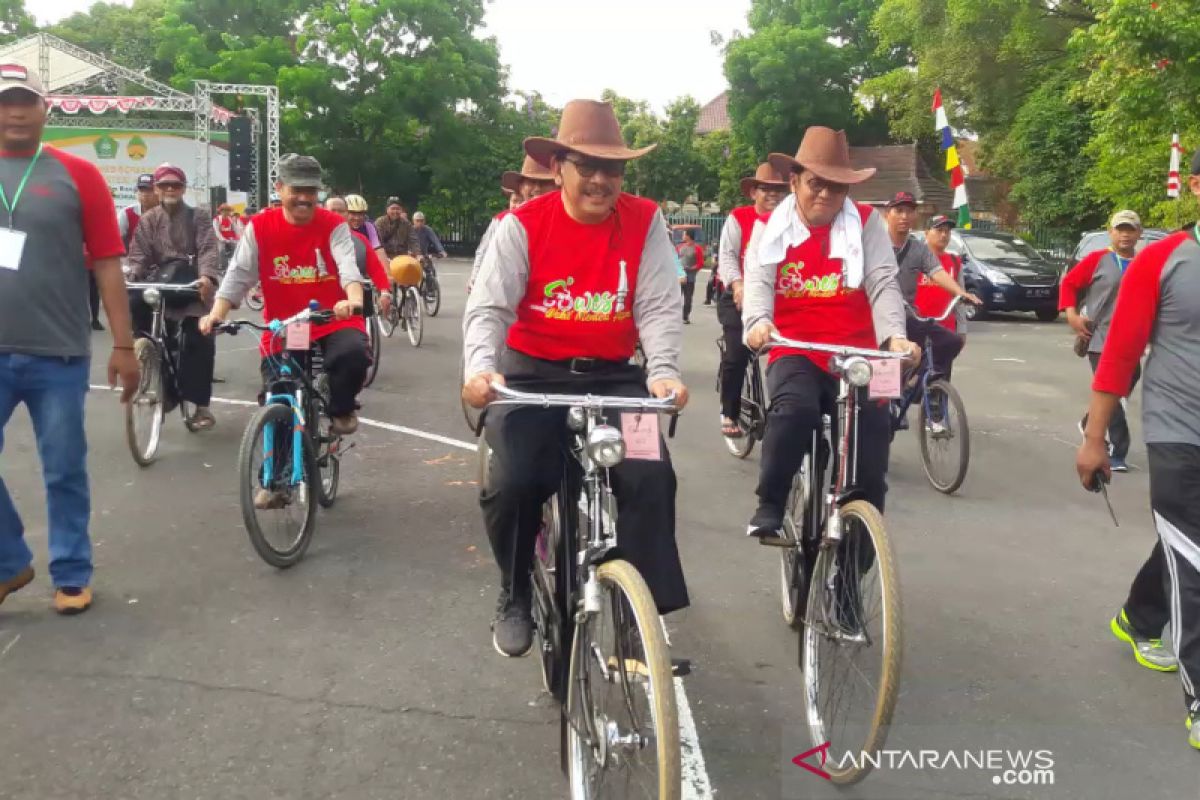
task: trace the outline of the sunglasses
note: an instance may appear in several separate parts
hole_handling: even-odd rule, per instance
[[[161,182],[156,185],[156,187],[163,190],[182,190],[185,186],[181,183],[175,182]]]
[[[817,195],[822,193],[826,193],[831,196],[835,196],[848,193],[849,185],[828,181],[811,175],[802,178],[802,181],[812,194]]]
[[[613,178],[619,178],[624,176],[626,168],[626,163],[622,161],[595,159],[583,159],[570,156],[566,156],[563,160],[572,164],[582,178],[593,178],[598,172],[602,172],[607,176]]]

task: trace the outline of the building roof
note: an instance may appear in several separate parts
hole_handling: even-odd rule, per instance
[[[949,211],[953,200],[953,193],[946,183],[934,177],[919,155],[915,144],[903,144],[872,147],[850,147],[850,159],[855,170],[874,166],[877,170],[875,177],[853,189],[851,193],[856,201],[869,204],[882,204],[891,199],[897,192],[904,191],[911,192],[922,205],[928,204],[934,211]]]
[[[696,127],[696,133],[702,135],[722,131],[727,131],[731,129],[731,123],[728,111],[728,91],[722,93],[701,108]]]

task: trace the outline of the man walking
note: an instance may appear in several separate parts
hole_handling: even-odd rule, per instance
[[[1141,218],[1132,210],[1122,210],[1113,215],[1109,228],[1111,247],[1088,254],[1063,277],[1060,288],[1059,308],[1066,312],[1068,323],[1076,333],[1076,352],[1080,355],[1086,354],[1095,373],[1111,323],[1119,285],[1135,254],[1136,246],[1142,232]],[[1132,442],[1123,403],[1119,403],[1113,411],[1108,430],[1111,471],[1128,472],[1126,459]],[[1135,366],[1130,391],[1136,386],[1141,374],[1140,366]],[[1086,413],[1079,424],[1081,433],[1087,428]]]
[[[420,251],[415,228],[407,218],[402,205],[397,197],[391,197],[387,199],[386,213],[374,222],[388,260],[400,255],[409,255],[416,256]]]
[[[1129,641],[1147,640],[1169,622],[1184,693],[1190,746],[1200,749],[1200,576],[1200,223],[1145,247],[1124,273],[1094,378],[1084,441],[1077,454],[1077,471],[1083,486],[1096,491],[1098,480],[1109,481],[1112,471],[1105,437],[1120,401],[1131,391],[1135,373],[1148,344],[1151,349],[1145,363],[1143,387],[1143,430],[1147,445],[1152,513],[1170,589],[1168,603],[1159,603],[1154,596],[1162,570],[1154,576],[1153,553],[1131,590],[1131,597],[1112,624],[1116,634],[1119,622]],[[1189,185],[1193,194],[1200,197],[1200,150],[1192,158]],[[1151,601],[1142,603],[1141,589]]]
[[[744,294],[743,266],[747,248],[756,222],[765,223],[787,193],[788,185],[786,178],[774,170],[768,162],[757,167],[755,175],[741,180],[742,195],[754,200],[752,204],[735,208],[723,224],[719,245],[717,271],[721,284],[727,288],[718,299],[717,315],[723,330],[724,347],[719,370],[721,413],[721,432],[725,437],[738,438],[744,434],[738,423],[741,412],[741,394],[746,368],[752,352],[743,344],[743,330],[741,314]]]
[[[54,608],[61,614],[81,613],[91,606],[92,550],[89,536],[90,498],[87,472],[84,410],[89,378],[90,354],[86,248],[113,335],[114,347],[107,367],[110,383],[121,377],[123,402],[131,398],[139,382],[121,264],[122,244],[111,194],[99,170],[85,160],[40,143],[48,112],[40,79],[21,65],[0,65],[0,420],[0,451],[3,447],[3,430],[18,404],[25,403],[32,420],[47,491],[50,574],[55,587]],[[24,527],[5,485],[0,478],[0,601],[33,581],[32,554],[23,539]]]
[[[684,324],[690,324],[690,316],[697,277],[704,264],[703,248],[696,243],[693,230],[685,228],[682,232],[682,241],[677,250],[678,255],[685,274],[685,281],[682,286],[683,294],[683,320]]]
[[[182,309],[165,309],[170,326],[181,325],[182,336],[178,382],[182,400],[196,406],[190,422],[194,430],[208,430],[216,424],[210,408],[216,348],[214,340],[200,332],[197,319],[211,310],[215,294],[224,273],[219,243],[206,208],[194,208],[185,203],[186,177],[181,168],[164,163],[153,174],[161,204],[145,214],[136,228],[128,258],[131,278],[136,281],[184,283],[199,279],[201,300]],[[138,293],[130,300],[139,351],[147,346],[153,313]],[[173,279],[166,274],[172,270],[176,271]]]

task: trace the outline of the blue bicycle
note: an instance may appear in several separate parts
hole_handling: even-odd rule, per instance
[[[283,351],[272,357],[271,376],[262,399],[263,405],[250,420],[242,438],[239,455],[240,501],[244,523],[254,549],[269,565],[283,569],[300,562],[314,534],[317,505],[327,508],[334,504],[339,482],[343,438],[332,433],[328,405],[328,383],[319,346],[305,351]],[[221,323],[215,330],[235,335],[242,326],[271,333],[274,340],[283,337],[291,324],[322,324],[333,320],[334,311],[319,309],[314,301],[309,308],[285,320],[274,320],[265,325],[243,320]]]
[[[907,373],[902,396],[891,404],[892,432],[908,429],[907,413],[910,406],[916,405],[918,409],[916,429],[925,473],[932,486],[940,492],[951,495],[962,485],[968,470],[970,451],[969,426],[964,404],[956,389],[946,378],[932,373],[932,343],[928,336],[922,344],[922,358],[916,369]],[[925,322],[941,322],[953,314],[961,298],[954,298],[940,317],[922,317],[910,308],[916,319]]]

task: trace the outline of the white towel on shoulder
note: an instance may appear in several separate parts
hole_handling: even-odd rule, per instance
[[[861,286],[864,274],[863,225],[858,209],[850,199],[846,198],[842,209],[832,222],[829,257],[843,260],[844,285],[851,290]],[[794,195],[789,194],[772,213],[759,237],[757,258],[761,264],[779,264],[784,260],[788,249],[804,243],[811,235],[807,225],[800,219]]]

